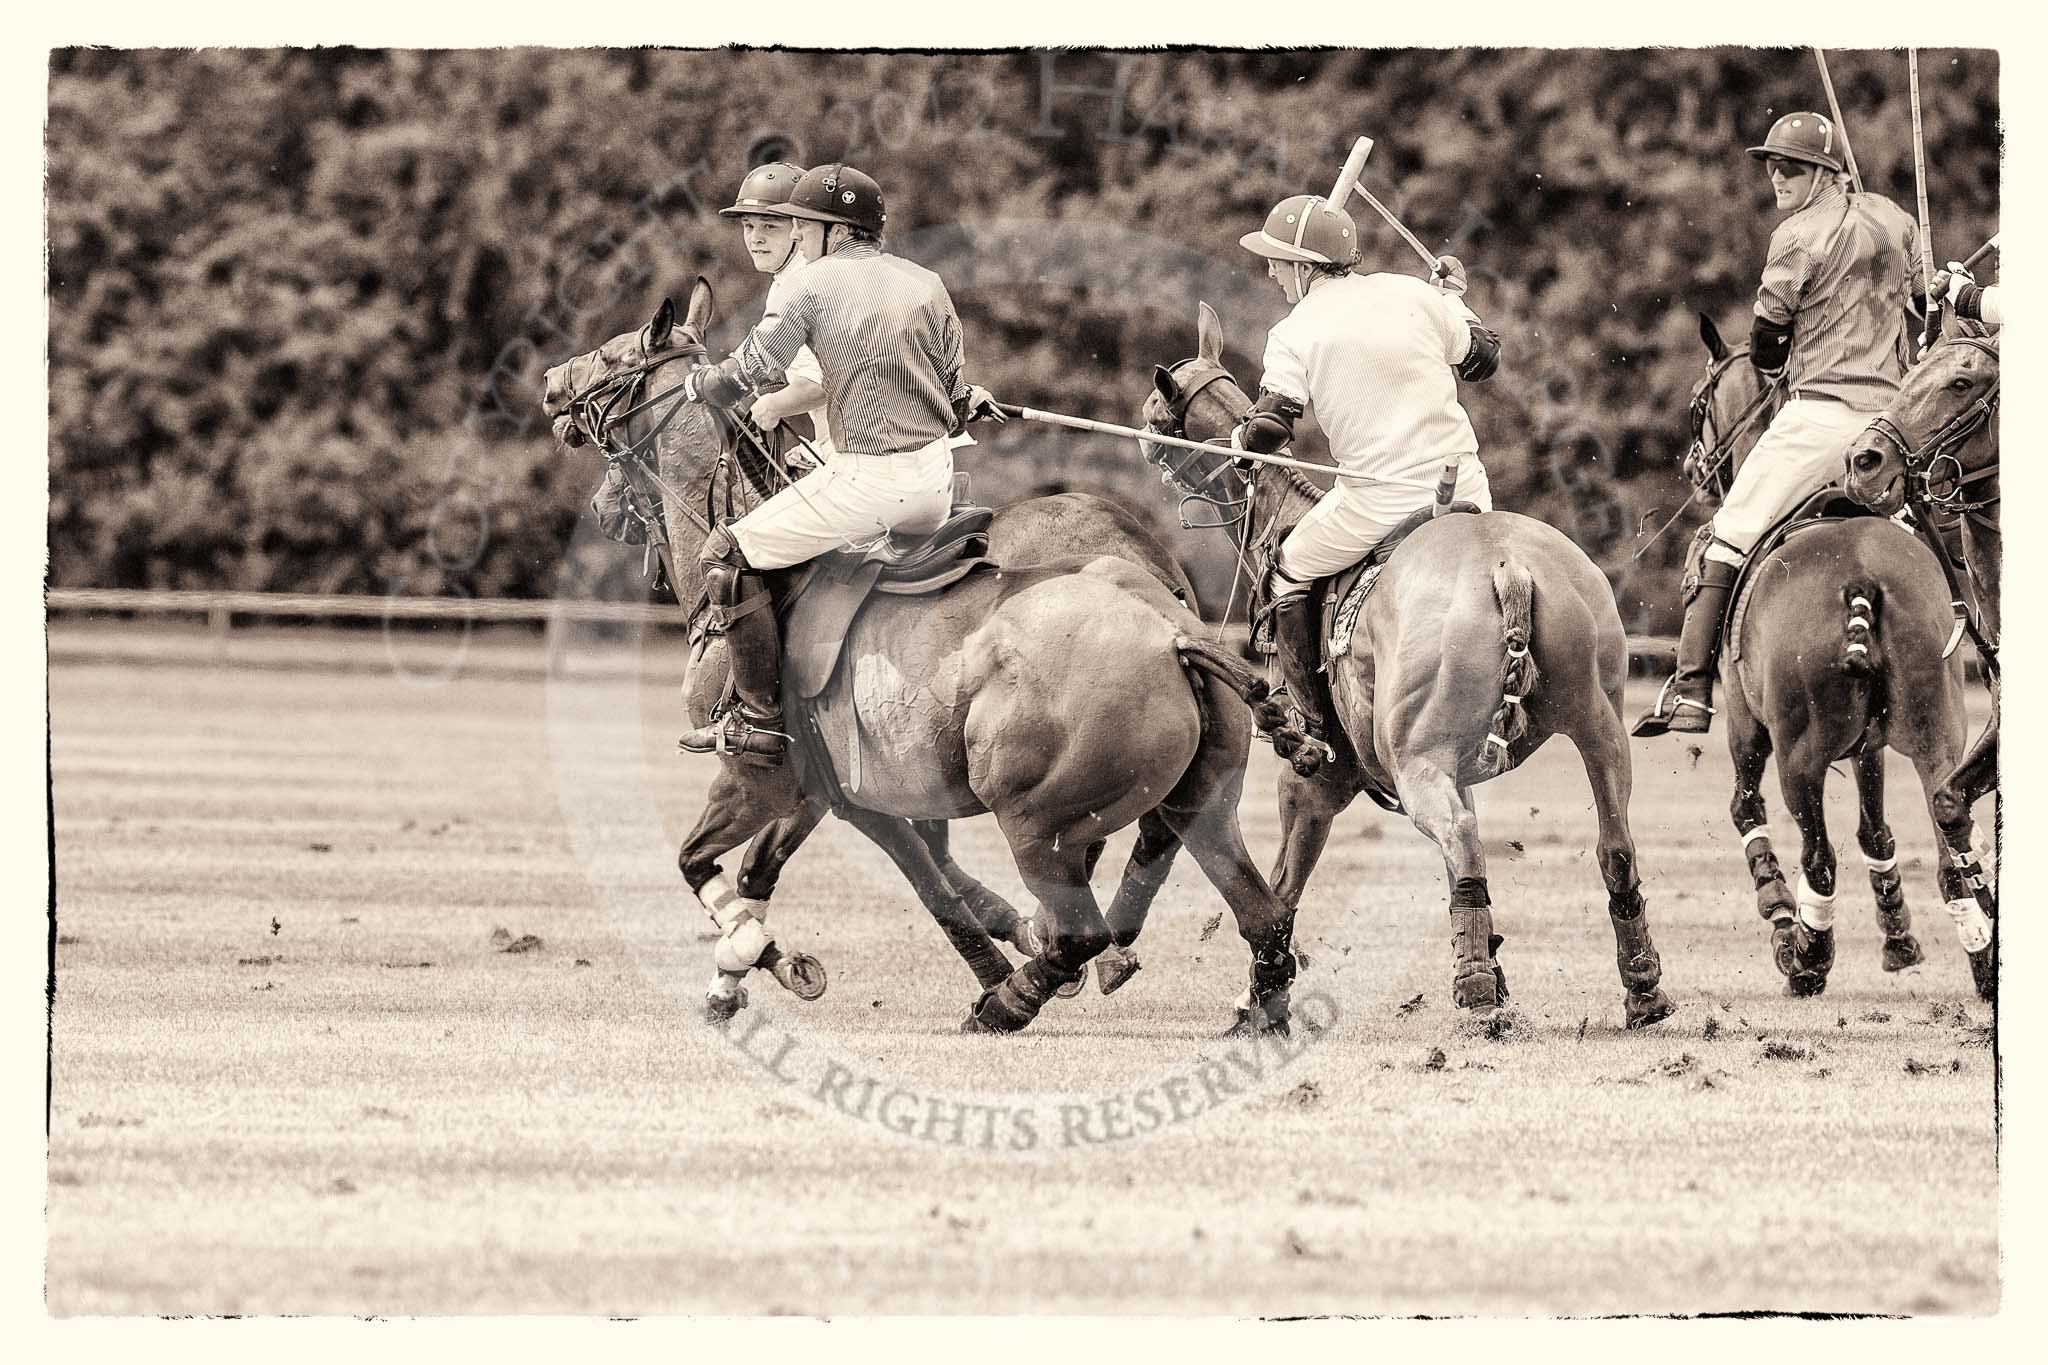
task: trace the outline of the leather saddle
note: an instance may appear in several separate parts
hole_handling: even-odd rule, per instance
[[[1768,560],[1773,552],[1802,533],[1843,519],[1882,516],[1850,498],[1841,486],[1830,484],[1810,495],[1770,527],[1747,555],[1730,594],[1724,622],[1724,637],[1729,658],[1741,658],[1742,626],[1747,614],[1757,579],[1757,567]]]
[[[843,551],[820,556],[787,580],[775,603],[782,626],[785,704],[808,702],[825,689],[836,672],[844,642],[873,593],[913,596],[939,592],[979,569],[996,567],[987,555],[992,508],[957,504],[946,521],[927,535],[890,534],[886,541],[865,552]]]

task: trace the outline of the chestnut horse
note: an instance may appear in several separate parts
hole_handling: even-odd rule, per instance
[[[1833,962],[1837,863],[1824,821],[1823,792],[1831,763],[1851,758],[1859,805],[1858,839],[1875,897],[1885,971],[1899,971],[1923,960],[1897,866],[1897,845],[1883,806],[1885,748],[1895,748],[1914,763],[1934,817],[1934,795],[1962,753],[1966,732],[1961,661],[1943,657],[1952,619],[1946,582],[1934,552],[1910,531],[1877,516],[1816,522],[1778,543],[1747,571],[1721,657],[1722,706],[1736,781],[1729,814],[1741,837],[1761,916],[1772,924],[1773,958],[1795,996],[1821,993]],[[1703,317],[1710,366],[1691,403],[1700,474],[1740,458],[1754,441],[1726,450],[1712,448],[1708,433],[1735,431],[1763,397],[1762,379]],[[1945,857],[1938,880],[1981,993],[1990,990],[1989,924]],[[1788,888],[1773,848],[1761,783],[1775,753],[1782,795],[1799,828],[1802,845],[1797,895]]]
[[[863,708],[858,731],[827,729],[823,739],[842,773],[860,744],[860,787],[843,813],[903,868],[985,988],[963,1027],[1003,1032],[1027,1026],[1057,988],[1074,981],[1112,939],[1087,879],[1104,837],[1127,824],[1187,848],[1230,906],[1254,959],[1240,1026],[1285,1028],[1293,973],[1292,914],[1259,876],[1244,846],[1236,815],[1252,727],[1246,703],[1263,695],[1263,685],[1244,665],[1202,638],[1201,624],[1152,571],[1106,553],[969,576],[935,595],[875,598],[855,621],[844,650],[864,671],[920,681],[895,704]],[[775,472],[740,421],[683,398],[674,386],[692,365],[704,363],[712,295],[700,279],[680,327],[667,303],[649,325],[550,371],[546,403],[559,435],[593,438],[662,511],[670,545],[693,546],[710,528],[698,507],[740,514],[775,492]],[[992,811],[1044,916],[1043,951],[1015,971],[974,919],[909,822],[947,820]],[[723,889],[717,858],[774,825],[796,834],[812,819],[793,764],[764,770],[722,759],[705,812],[678,856],[686,881],[701,900]],[[724,653],[707,639],[693,653],[683,692],[692,717],[702,721],[724,688]],[[693,554],[670,555],[677,598],[691,604],[701,597],[702,573]],[[1135,853],[1117,904],[1156,895],[1159,880]],[[721,970],[706,1001],[711,1015],[731,1014],[744,972]],[[1057,521],[1050,508],[1026,516]],[[778,594],[788,579],[768,575]]]
[[[1505,997],[1471,787],[1520,764],[1555,733],[1573,740],[1591,782],[1598,824],[1597,860],[1606,889],[1629,1028],[1653,1025],[1675,1009],[1660,987],[1661,965],[1650,934],[1627,817],[1633,773],[1621,706],[1628,647],[1610,587],[1598,568],[1561,531],[1516,513],[1450,514],[1424,524],[1399,544],[1364,604],[1348,653],[1329,665],[1334,715],[1348,743],[1310,779],[1283,773],[1281,791],[1282,847],[1274,887],[1290,910],[1296,907],[1338,816],[1368,783],[1395,793],[1408,816],[1443,852],[1450,891],[1456,1004],[1481,1014],[1492,1013]],[[1242,477],[1241,554],[1273,546],[1322,495],[1289,468],[1263,464],[1238,477],[1225,444],[1211,455],[1148,444],[1147,453],[1184,492],[1208,497]],[[1199,305],[1197,358],[1158,370],[1142,418],[1159,433],[1210,442],[1225,439],[1251,403],[1220,363],[1223,326],[1207,303]]]

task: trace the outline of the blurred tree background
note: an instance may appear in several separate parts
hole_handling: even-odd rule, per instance
[[[536,405],[542,369],[642,321],[700,272],[718,289],[724,345],[758,314],[765,288],[718,209],[756,159],[847,160],[877,176],[889,200],[891,246],[945,275],[965,323],[971,376],[1007,400],[1130,423],[1159,364],[1192,352],[1197,297],[1220,307],[1240,382],[1254,387],[1265,331],[1285,306],[1235,240],[1284,194],[1326,190],[1356,136],[1377,139],[1364,181],[1428,243],[1468,261],[1474,307],[1505,339],[1501,373],[1465,393],[1500,504],[1552,520],[1607,569],[1631,629],[1671,628],[1677,562],[1699,507],[1632,563],[1644,540],[1684,505],[1685,400],[1703,365],[1698,313],[1743,337],[1775,212],[1760,167],[1742,154],[1782,112],[1826,105],[1807,49],[1698,49],[919,54],[513,50],[62,51],[52,59],[47,134],[51,584],[493,596],[638,592],[639,552],[590,538],[584,501],[597,461],[555,448]],[[1229,552],[1216,532],[1179,531],[1174,505],[1129,443],[1011,423],[959,457],[981,501],[1004,502],[1053,488],[1101,491],[1152,517],[1218,612],[1232,586]],[[1995,51],[1921,53],[1934,238],[1941,259],[1966,255],[1997,229],[2000,134]],[[1838,51],[1829,60],[1867,184],[1913,210],[1913,160],[1903,52]],[[1421,271],[1394,235],[1360,211],[1367,269]]]

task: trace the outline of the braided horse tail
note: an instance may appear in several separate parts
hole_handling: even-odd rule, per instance
[[[1510,765],[1510,746],[1528,731],[1526,701],[1541,680],[1530,646],[1533,582],[1527,569],[1503,559],[1493,570],[1493,589],[1502,614],[1502,642],[1505,652],[1501,670],[1502,702],[1493,715],[1489,731],[1477,764],[1483,780],[1505,773]]]

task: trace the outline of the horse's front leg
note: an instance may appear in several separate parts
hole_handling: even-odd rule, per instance
[[[846,820],[883,850],[911,883],[915,892],[985,991],[1008,978],[1012,966],[932,857],[924,832],[905,819],[851,806],[844,813]]]
[[[744,779],[722,764],[697,825],[683,843],[677,860],[685,882],[721,932],[713,952],[715,972],[706,993],[705,1016],[708,1022],[722,1022],[747,1005],[744,977],[755,967],[768,968],[780,982],[803,998],[814,999],[824,991],[824,972],[815,959],[803,954],[784,954],[767,928],[767,899],[747,895],[727,878],[716,860],[777,820],[800,816],[801,798],[792,769],[750,769]]]

